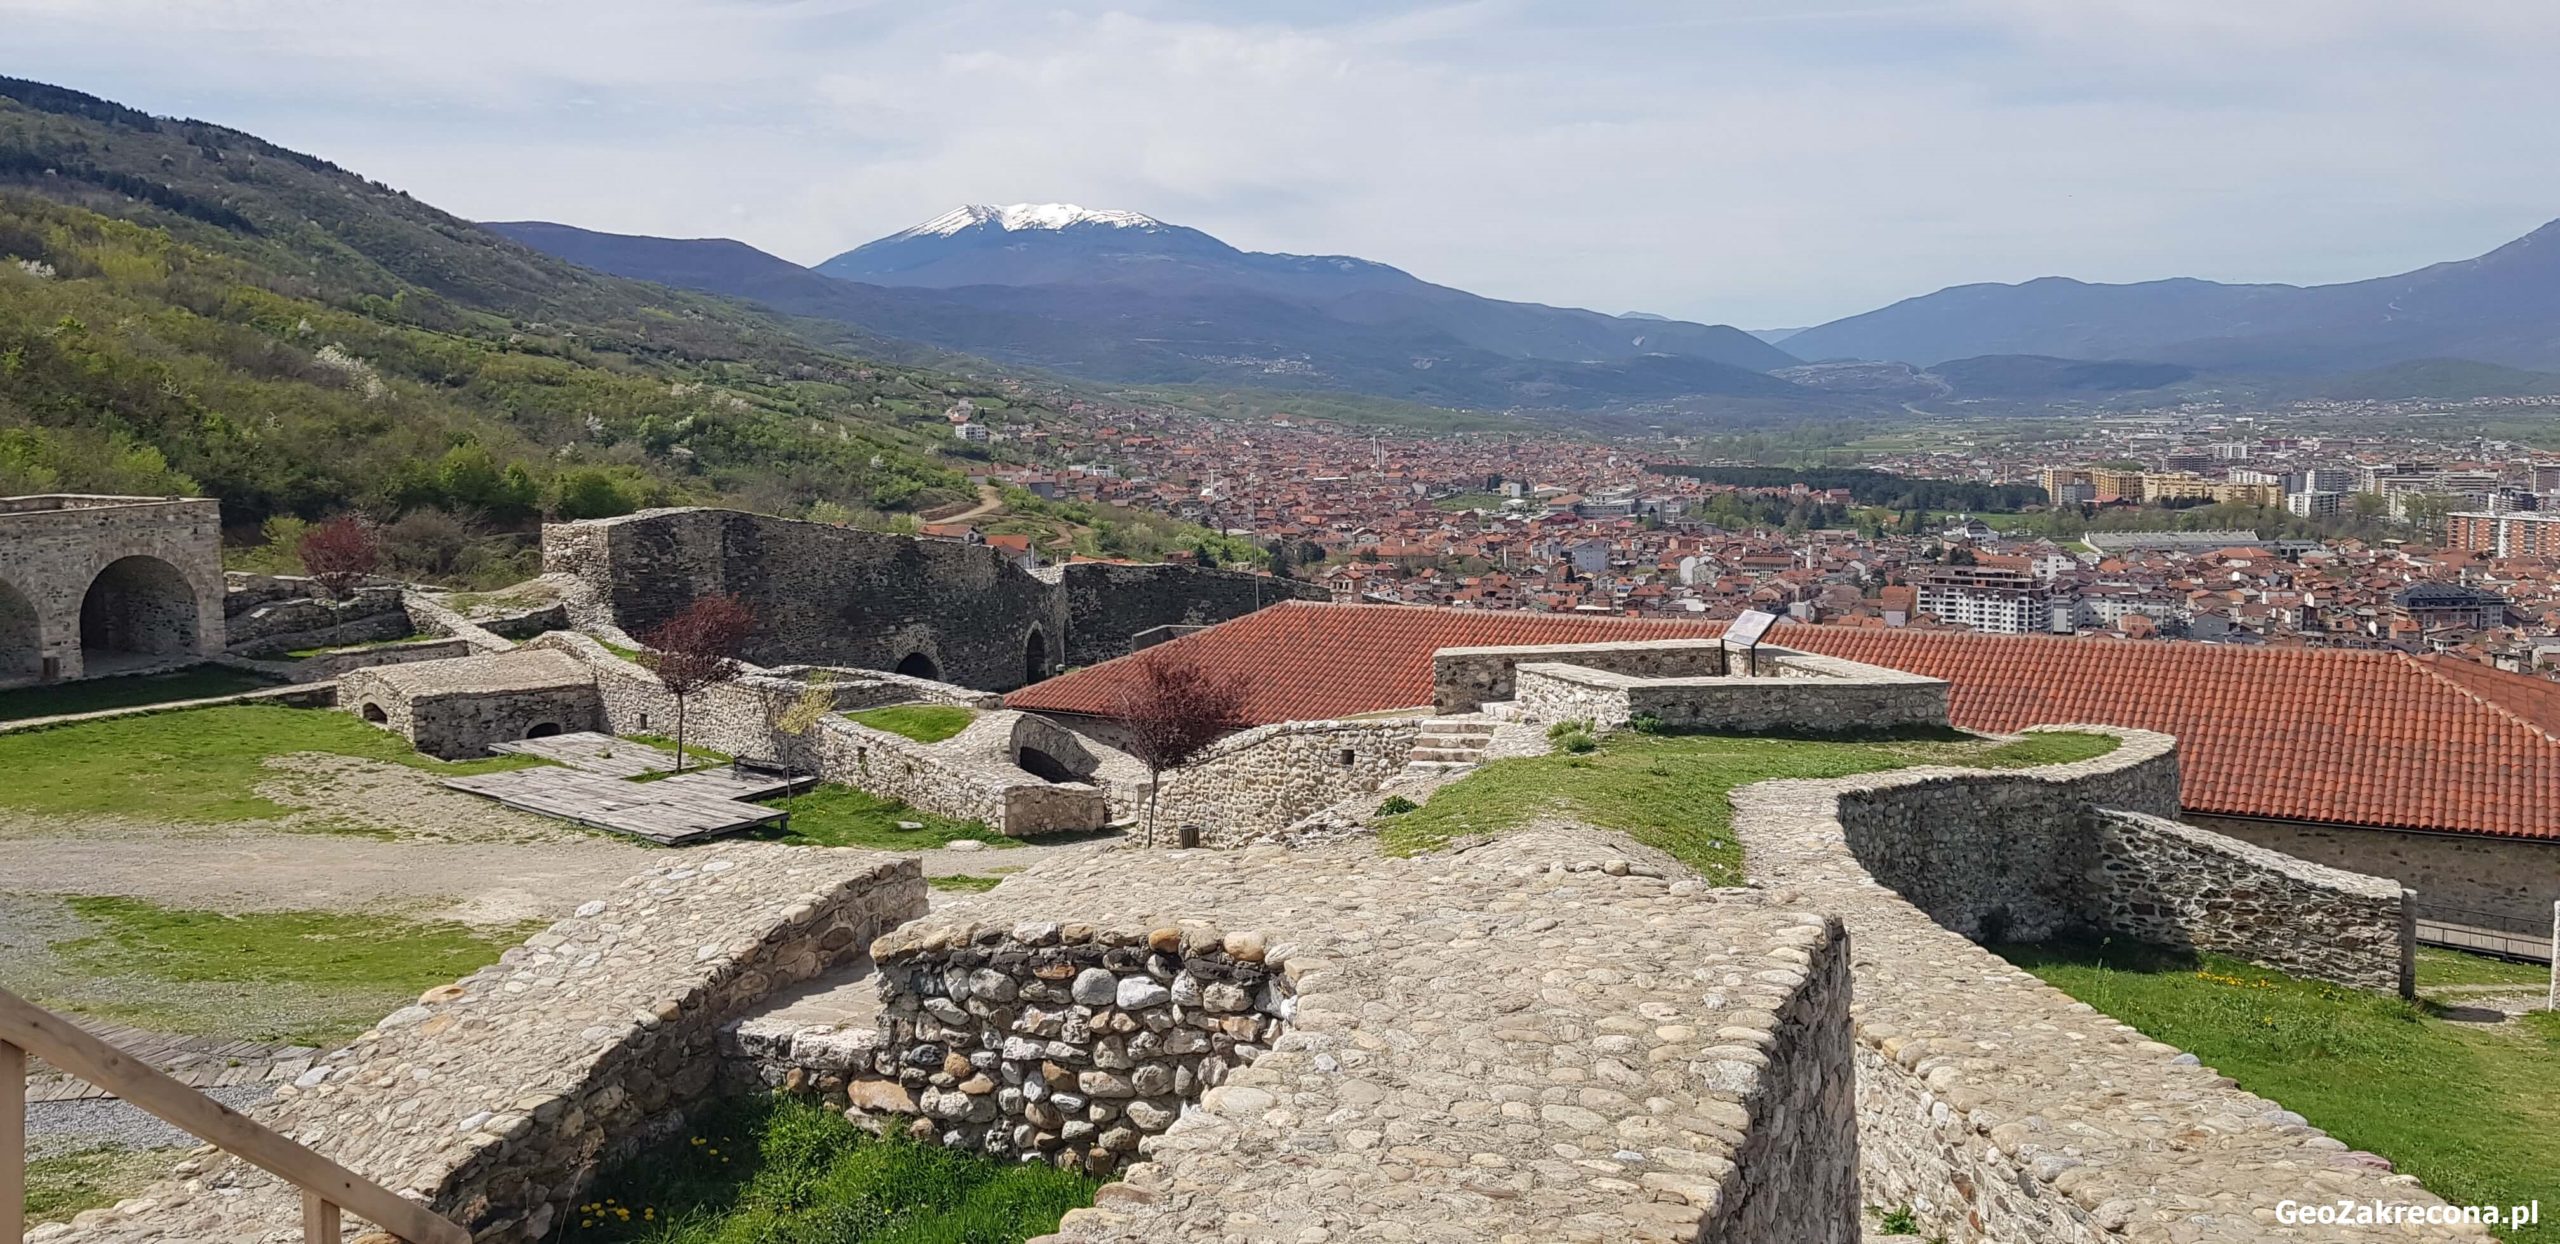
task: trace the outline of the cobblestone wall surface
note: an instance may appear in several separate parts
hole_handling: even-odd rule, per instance
[[[1198,761],[1165,776],[1157,814],[1159,844],[1178,844],[1180,826],[1199,826],[1201,846],[1225,847],[1259,839],[1314,812],[1376,788],[1402,772],[1419,732],[1417,719],[1371,721],[1316,721],[1279,723],[1244,731],[1223,740]],[[1121,792],[1133,816],[1142,812],[1146,793],[1142,773]]]
[[[1959,791],[1949,770],[1911,770],[1833,780],[1765,782],[1734,792],[1734,823],[1749,873],[1778,900],[1840,912],[1855,943],[1857,1115],[1863,1201],[1872,1206],[1912,1209],[1925,1235],[1978,1244],[2226,1244],[2312,1239],[2327,1244],[2487,1238],[2475,1227],[2330,1226],[2284,1229],[2271,1221],[2280,1200],[2322,1205],[2342,1199],[2422,1206],[2442,1204],[2379,1156],[2356,1151],[2177,1050],[2092,1010],[1952,931],[1868,873],[1851,841],[1852,808],[1882,806],[1889,790]],[[2113,730],[2127,741],[2109,756],[2005,776],[2050,785],[2073,805],[2160,807],[2175,798],[2171,740],[2142,732]],[[1930,817],[1971,815],[1965,800],[1929,798],[1907,806]]]
[[[873,938],[925,911],[927,892],[916,861],[876,853],[735,843],[672,857],[594,901],[465,980],[428,991],[250,1113],[371,1179],[455,1218],[484,1242],[549,1240],[600,1164],[672,1132],[715,1080],[718,1030],[768,995],[859,956]],[[124,1205],[30,1234],[40,1244],[299,1240],[299,1192],[247,1164],[219,1158]]]
[[[1060,1126],[1021,1116],[1035,1152],[1048,1131],[1073,1163],[1064,1128],[1079,1100],[1093,1140],[1125,1127],[1141,1159],[1041,1244],[1231,1239],[1256,1244],[1311,1242],[1686,1241],[1854,1244],[1859,1234],[1844,976],[1849,949],[1836,924],[1746,889],[1714,890],[1615,834],[1529,830],[1460,854],[1392,860],[1364,841],[1206,853],[1097,848],[1055,855],[875,947],[883,964],[933,967],[943,992],[891,982],[891,997],[913,999],[928,1091],[913,1092],[918,1108],[1008,1118],[1006,1064],[1041,1084]],[[1170,1071],[1162,1095],[1139,1094],[1139,1067],[1113,1069],[1108,1037],[1199,1031],[1199,1011],[1219,1022],[1249,1015],[1269,1051],[1213,1074],[1198,1064],[1189,1101]],[[1219,992],[1211,976],[1256,963],[1288,986]],[[1061,1037],[1033,1039],[1013,1027],[1034,1009],[1055,1013]],[[974,1032],[971,1058],[922,1039],[952,1026]],[[1150,1096],[1173,1117],[1152,1134],[1128,1118]],[[954,949],[989,954],[953,991]],[[1023,972],[1067,999],[1023,1002]],[[1009,1005],[975,992],[999,978],[1017,989]],[[1200,978],[1198,1011],[1176,987],[1184,970]],[[1071,1016],[1083,1016],[1088,1037],[1068,1039]],[[1025,948],[1022,967],[985,973]],[[864,1033],[871,1058],[888,1047]]]
[[[2086,816],[2099,858],[2091,879],[2092,920],[2103,930],[2173,947],[2202,949],[2241,957],[2298,976],[2407,995],[2414,993],[2415,927],[2400,882],[2325,867],[2179,822],[2135,813],[2093,808]]]
[[[2358,826],[2192,815],[2187,818],[2198,826],[2302,859],[2363,874],[2392,878],[2414,893],[2414,900],[2428,915],[2458,923],[2493,927],[2548,927],[2560,898],[2560,841],[2408,832]]]

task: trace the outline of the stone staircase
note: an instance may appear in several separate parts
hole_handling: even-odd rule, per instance
[[[1409,756],[1405,771],[1407,775],[1447,774],[1465,771],[1477,765],[1492,737],[1496,722],[1486,715],[1429,718],[1421,724],[1416,744]]]

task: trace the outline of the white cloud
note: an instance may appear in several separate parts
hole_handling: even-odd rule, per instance
[[[1816,321],[1955,282],[2041,275],[2318,280],[2358,277],[2472,253],[2560,212],[2560,134],[2538,121],[2560,108],[2560,7],[2536,0],[1940,0],[1627,0],[1609,5],[1514,0],[1388,8],[1345,1],[1248,8],[1137,0],[1111,7],[1006,0],[560,3],[0,0],[0,69],[235,125],[336,160],[469,216],[554,218],[599,228],[680,235],[729,234],[807,263],[967,201],[1064,200],[1147,211],[1258,248],[1357,253],[1488,294],[1764,325]]]

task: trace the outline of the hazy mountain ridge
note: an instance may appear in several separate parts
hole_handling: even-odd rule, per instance
[[[2336,375],[2416,360],[2458,358],[2524,369],[2560,368],[2560,220],[2485,254],[2385,277],[2320,286],[2238,285],[2186,278],[2126,284],[2095,284],[2053,276],[2020,283],[1959,285],[1805,330],[1786,339],[1787,349],[1803,357],[1887,359],[1927,366],[1950,359],[1992,355],[2036,355],[2085,360],[2149,360],[2214,371],[2269,375]]]

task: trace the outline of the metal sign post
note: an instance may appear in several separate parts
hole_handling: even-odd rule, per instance
[[[1756,659],[1757,648],[1768,631],[1778,620],[1777,616],[1766,611],[1750,610],[1738,615],[1723,634],[1723,640],[1728,649],[1736,643],[1742,644],[1747,656],[1749,676],[1757,677]]]

